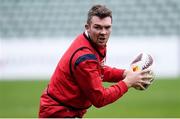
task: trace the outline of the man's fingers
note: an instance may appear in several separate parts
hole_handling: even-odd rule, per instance
[[[148,73],[151,75],[155,75],[153,71],[152,70]]]
[[[141,71],[142,76],[144,74],[151,74],[152,72],[152,70],[150,69],[145,69]]]
[[[144,80],[149,80],[153,79],[153,76],[151,75],[143,75],[142,78]]]
[[[150,80],[141,80],[140,82],[141,84],[145,84],[150,85],[151,84]]]
[[[153,82],[155,78],[154,75],[151,80],[150,78],[150,82]]]
[[[139,85],[141,89],[141,90],[145,90],[146,88],[140,83]]]

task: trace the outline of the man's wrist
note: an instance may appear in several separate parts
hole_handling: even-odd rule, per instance
[[[123,80],[126,76],[128,71],[125,69],[123,73]]]

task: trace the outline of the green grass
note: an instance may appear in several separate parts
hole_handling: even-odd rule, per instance
[[[107,117],[111,118],[116,117],[130,117],[128,118],[134,117],[138,118],[139,117],[148,118],[159,117],[163,118],[167,117],[171,118],[176,117],[180,117],[180,78],[169,80],[155,80],[153,84],[145,91],[139,91],[131,89],[120,99],[114,103],[106,106],[102,108],[96,108],[92,106],[88,111],[85,117]],[[10,117],[14,117],[18,118],[23,117],[37,117],[39,108],[39,102],[40,96],[42,92],[46,86],[48,82],[47,80],[42,81],[42,80],[17,81],[7,81],[1,80],[0,83],[0,118]]]
[[[37,117],[38,113],[39,103],[39,99],[41,94],[43,90],[46,86],[47,85],[47,81],[36,81],[32,80],[30,81],[0,81],[0,117]]]

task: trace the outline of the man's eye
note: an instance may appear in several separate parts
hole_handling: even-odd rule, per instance
[[[108,26],[104,28],[107,29],[107,30],[111,28],[112,27]]]
[[[95,26],[95,29],[99,29],[98,30],[102,28],[99,28],[101,27]]]

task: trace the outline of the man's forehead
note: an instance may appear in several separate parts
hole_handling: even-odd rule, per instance
[[[100,25],[105,26],[103,25],[107,26],[112,25],[112,21],[111,17],[107,16],[109,17],[101,18],[97,16],[93,16],[91,20],[91,23],[95,25]]]

